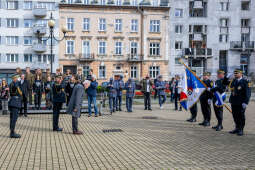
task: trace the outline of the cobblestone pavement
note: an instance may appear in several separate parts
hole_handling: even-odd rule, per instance
[[[12,139],[8,138],[9,132],[9,117],[0,115],[0,169],[39,169],[43,170],[47,169],[51,170],[60,169],[141,169],[217,169],[255,169],[255,116],[254,111],[255,107],[255,103],[251,103],[246,113],[247,119],[247,125],[245,131],[245,136],[239,137],[228,133],[233,127],[233,122],[231,114],[225,111],[224,116],[224,130],[220,132],[216,132],[210,128],[199,127],[196,123],[189,123],[184,121],[189,117],[189,113],[185,112],[173,111],[173,105],[166,105],[162,111],[157,104],[153,106],[154,111],[144,111],[142,105],[135,105],[133,113],[119,112],[111,116],[107,114],[97,118],[84,115],[79,119],[79,127],[85,134],[81,136],[76,136],[71,133],[71,115],[60,115],[60,124],[64,129],[63,133],[52,132],[52,115],[29,115],[28,118],[20,117],[17,123],[17,132],[23,135],[21,139]],[[113,132],[103,133],[102,129],[122,129],[124,132]],[[213,113],[212,120],[212,125],[216,123],[215,117]],[[198,117],[200,122],[202,118],[200,111]],[[147,119],[151,117],[156,119]]]

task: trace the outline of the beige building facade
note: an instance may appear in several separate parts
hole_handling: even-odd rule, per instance
[[[93,74],[95,74],[99,82],[107,81],[115,75],[123,75],[125,81],[130,78],[140,80],[148,74],[154,79],[158,75],[162,75],[164,79],[168,79],[169,43],[169,7],[137,6],[95,5],[73,4],[67,4],[63,3],[59,5],[60,17],[60,26],[66,26],[68,30],[67,37],[65,41],[60,42],[59,47],[59,62],[61,70],[71,69],[74,73],[78,68],[82,68],[85,76],[89,73],[89,69],[93,69]]]

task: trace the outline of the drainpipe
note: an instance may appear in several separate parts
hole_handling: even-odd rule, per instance
[[[140,25],[141,29],[140,27],[141,31],[140,30],[141,34],[140,36],[141,36],[140,52],[141,57],[140,68],[140,76],[138,77],[141,77],[143,69],[143,65],[144,55],[143,51],[144,49],[144,39],[143,41],[144,37],[144,23],[143,25],[144,19],[144,13],[142,9],[141,10],[139,5],[138,3],[137,10],[141,15],[141,21]],[[140,81],[140,78],[139,79]]]

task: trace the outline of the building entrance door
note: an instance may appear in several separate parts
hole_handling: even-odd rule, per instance
[[[63,73],[66,73],[66,70],[69,69],[70,69],[72,74],[76,74],[77,72],[77,66],[72,66],[68,65],[70,66],[66,65],[64,66],[63,67]]]

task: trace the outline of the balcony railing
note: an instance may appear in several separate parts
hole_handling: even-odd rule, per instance
[[[38,53],[42,53],[47,51],[46,45],[44,44],[43,44],[36,43],[32,45],[32,49],[36,52]]]
[[[36,24],[35,26],[34,24],[33,31],[34,35],[35,34],[39,33],[40,35],[45,34],[46,34],[46,30],[47,30],[45,25],[41,24]]]
[[[230,49],[233,50],[250,50],[254,51],[255,49],[255,42],[253,41],[243,41],[245,42],[239,41],[231,41],[230,44]]]
[[[212,49],[210,48],[185,48],[184,51],[184,55],[187,56],[202,57],[211,57],[212,55]]]
[[[127,60],[130,62],[137,62],[142,61],[142,55],[138,55],[137,53],[137,55],[133,54],[129,54],[128,56],[127,54]]]
[[[47,9],[42,7],[34,7],[33,11],[33,15],[36,17],[45,17],[47,14]]]
[[[83,53],[79,54],[79,60],[82,61],[94,61],[95,59],[95,55],[92,53]]]

